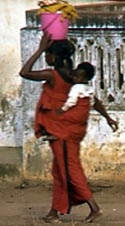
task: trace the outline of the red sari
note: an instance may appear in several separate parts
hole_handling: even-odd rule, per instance
[[[53,71],[55,78],[55,87],[51,88],[47,82],[43,85],[43,91],[37,105],[35,120],[35,134],[38,139],[42,134],[42,126],[50,133],[58,137],[58,139],[50,142],[54,157],[53,164],[53,170],[52,172],[54,180],[53,198],[52,207],[61,213],[68,213],[72,205],[77,205],[83,203],[92,198],[92,194],[87,184],[86,178],[80,162],[79,153],[80,148],[79,146],[81,141],[85,135],[86,131],[89,114],[90,104],[90,98],[84,98],[79,99],[77,105],[66,112],[60,115],[56,114],[56,109],[61,107],[65,101],[70,88],[71,84],[64,81],[59,74],[55,71]]]

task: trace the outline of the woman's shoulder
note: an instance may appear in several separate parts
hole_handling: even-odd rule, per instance
[[[42,71],[43,71],[50,74],[55,75],[59,75],[58,71],[54,70],[56,69],[49,68],[45,68],[47,69],[42,69]]]

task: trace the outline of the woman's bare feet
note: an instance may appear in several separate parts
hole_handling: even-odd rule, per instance
[[[57,140],[58,138],[50,134],[51,135],[47,135],[42,138],[43,141],[46,141],[51,140],[49,141],[53,140]]]
[[[93,197],[91,199],[87,200],[88,206],[89,204],[90,210],[91,210],[89,215],[86,217],[84,221],[89,223],[92,222],[98,217],[102,215],[102,210],[101,210],[96,202]]]
[[[51,209],[48,214],[44,217],[41,219],[46,223],[60,223],[61,222],[59,218],[57,210],[53,209]]]
[[[89,223],[93,222],[95,219],[102,215],[103,212],[101,212],[103,211],[99,209],[99,210],[95,212],[93,211],[91,211],[89,215],[84,219],[84,222]]]

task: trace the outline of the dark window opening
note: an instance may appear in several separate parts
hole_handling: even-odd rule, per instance
[[[116,49],[116,60],[117,64],[118,76],[117,80],[119,81],[117,81],[119,89],[121,89],[124,81],[123,76],[123,74],[121,72],[121,60],[120,53],[121,55],[120,49]]]
[[[104,89],[104,79],[103,66],[103,50],[100,46],[98,49],[98,50],[100,61],[100,88],[103,89]]]

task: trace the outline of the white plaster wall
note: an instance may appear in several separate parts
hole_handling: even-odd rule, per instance
[[[20,77],[18,76],[18,72],[20,69],[20,28],[24,27],[25,25],[25,10],[30,9],[37,8],[36,0],[21,0],[23,1],[17,0],[1,0],[0,3],[0,22],[1,20],[0,27],[0,57],[0,74],[3,76],[0,76],[0,89],[2,93],[14,92],[12,91],[16,89],[17,89],[18,85],[20,85]]]
[[[1,102],[0,109],[0,146],[22,146],[22,123],[21,104],[20,91],[21,79],[18,74],[21,67],[20,46],[20,29],[25,26],[25,10],[37,8],[37,0],[21,0],[23,1],[17,0],[1,0],[0,3],[0,43],[0,101]]]

